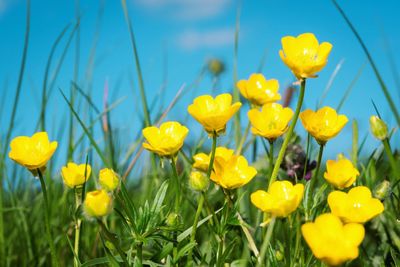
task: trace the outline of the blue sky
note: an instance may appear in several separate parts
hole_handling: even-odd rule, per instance
[[[233,83],[233,62],[235,25],[237,6],[241,5],[238,69],[239,79],[246,78],[257,69],[264,54],[266,58],[263,74],[268,78],[278,78],[282,89],[293,80],[293,76],[279,58],[280,38],[286,35],[297,35],[304,32],[313,32],[320,41],[328,41],[333,44],[333,49],[327,66],[317,79],[309,80],[306,93],[305,107],[314,108],[338,64],[342,62],[340,69],[323,104],[336,107],[351,82],[364,65],[363,71],[341,112],[359,123],[361,139],[368,129],[368,119],[374,112],[370,99],[374,100],[388,124],[394,127],[395,121],[363,52],[353,35],[330,1],[296,1],[292,0],[270,1],[190,0],[128,0],[128,6],[135,33],[149,102],[155,98],[162,85],[166,80],[166,104],[183,84],[192,84],[205,62],[212,57],[221,58],[228,68],[221,78],[219,92],[231,92]],[[140,129],[141,110],[132,51],[120,1],[81,0],[80,5],[81,22],[80,37],[79,85],[86,87],[86,70],[96,34],[96,26],[100,25],[93,74],[92,97],[97,106],[102,107],[103,90],[106,79],[109,84],[111,102],[122,97],[127,97],[112,113],[113,126],[119,129],[124,142],[132,142]],[[58,1],[42,0],[32,2],[30,39],[26,72],[13,135],[30,135],[34,132],[39,113],[41,90],[46,64],[52,44],[65,26],[75,22],[75,1]],[[382,1],[378,6],[376,1],[338,1],[360,33],[372,54],[396,103],[400,103],[399,88],[395,81],[388,54],[391,49],[392,63],[400,67],[400,55],[395,48],[400,46],[400,19],[398,15],[399,5],[398,1]],[[5,89],[7,98],[0,119],[2,136],[7,131],[22,53],[25,22],[26,2],[22,0],[0,0],[0,86],[2,95]],[[55,136],[68,114],[66,105],[57,88],[61,89],[68,94],[74,70],[75,44],[74,39],[66,56],[49,102],[47,124],[51,135]],[[184,97],[168,116],[167,120],[185,121],[187,105],[191,103],[192,97],[211,92],[211,79],[207,76],[196,89]],[[348,124],[342,133],[328,144],[327,155],[331,157],[340,152],[347,153],[350,149],[352,125]],[[66,44],[72,26],[61,42],[55,54],[50,73],[52,74]],[[200,128],[192,118],[187,121],[194,136]],[[379,143],[369,136],[367,143],[369,152]],[[96,22],[102,5],[104,10],[100,24]],[[243,119],[247,110],[247,106],[242,109]],[[399,138],[395,137],[392,144],[399,143]],[[300,123],[297,130],[304,134]]]

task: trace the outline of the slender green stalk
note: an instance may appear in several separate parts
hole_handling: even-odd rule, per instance
[[[80,266],[79,265],[79,249],[80,239],[80,235],[82,220],[78,217],[75,222],[75,231],[74,250],[75,254],[74,261],[74,267]],[[75,187],[75,209],[77,210],[80,206],[82,203],[82,194],[83,188],[81,187]]]
[[[46,185],[44,179],[44,178],[40,170],[41,169],[37,169],[38,174],[41,185],[43,195],[44,203],[45,225],[46,231],[46,235],[49,243],[51,255],[52,263],[53,266],[59,266],[59,264],[57,258],[54,242],[51,231],[50,222],[50,217],[49,219],[50,214],[48,197]]]
[[[176,214],[179,214],[180,199],[181,191],[179,177],[177,170],[176,164],[175,157],[171,157],[171,165],[173,172],[174,180],[176,188],[175,199],[175,203],[174,210]]]
[[[293,119],[293,120],[290,126],[286,135],[283,143],[279,152],[278,157],[274,166],[269,183],[271,185],[277,178],[280,167],[287,147],[289,143],[290,139],[292,135],[298,119],[303,101],[305,93],[306,80],[305,79],[301,80],[300,94],[298,100],[297,105]]]
[[[382,141],[385,151],[387,155],[394,175],[392,181],[395,181],[400,178],[399,170],[399,166],[396,163],[396,161],[390,147],[389,140],[388,138],[387,138]]]
[[[195,240],[195,238],[197,230],[197,226],[201,212],[203,207],[204,201],[204,194],[202,194],[199,196],[199,200],[197,209],[194,220],[191,234],[190,241],[192,244]],[[191,262],[193,261],[193,247],[189,250],[188,257],[188,261]]]
[[[396,106],[393,101],[392,97],[391,97],[386,85],[383,80],[382,76],[381,76],[375,63],[370,53],[362,39],[353,25],[343,10],[336,1],[337,0],[332,0],[333,3],[346,22],[352,31],[362,48],[367,57],[368,60],[373,70],[383,92],[386,99],[394,115],[398,125],[400,126],[400,116]]]
[[[198,220],[201,213],[204,202],[206,198],[205,192],[202,192],[201,196],[199,198],[198,208],[197,209],[194,221],[192,228],[192,231],[190,241],[193,242],[195,241],[195,237],[197,229]],[[213,168],[216,150],[217,142],[217,135],[214,131],[213,135],[213,139],[211,153],[207,174],[208,179],[210,179]],[[193,254],[193,249],[192,247],[189,251],[188,258],[191,263],[193,259],[192,252]],[[215,217],[215,212],[211,211],[208,205],[206,205],[208,212],[208,213],[212,214],[213,217]]]
[[[21,64],[18,81],[16,89],[16,92],[12,109],[10,121],[6,137],[3,142],[4,148],[0,163],[2,165],[5,161],[6,152],[8,148],[8,144],[10,140],[12,131],[14,127],[16,113],[19,101],[25,69],[26,62],[28,49],[30,28],[30,0],[27,0],[26,26],[23,54]],[[0,265],[5,265],[6,259],[6,248],[4,232],[4,226],[3,203],[3,195],[4,191],[3,184],[3,175],[0,175],[0,237]],[[4,166],[0,166],[0,169],[5,170]]]
[[[313,177],[311,179],[310,184],[308,190],[306,190],[306,220],[310,219],[311,203],[312,196],[314,188],[318,178],[321,164],[324,147],[324,144],[320,144],[319,152],[318,154],[317,165],[316,170]]]
[[[210,179],[213,168],[215,156],[216,149],[217,143],[217,136],[216,132],[214,132],[212,138],[213,138],[211,154],[210,161],[207,173],[207,177]]]
[[[122,260],[124,264],[124,265],[121,266],[129,266],[129,264],[126,258],[126,254],[125,253],[121,248],[115,235],[108,230],[106,225],[103,223],[101,219],[97,218],[97,221],[100,226],[102,231],[104,235],[107,239],[109,241],[113,244],[114,248],[116,249]]]
[[[276,218],[272,218],[271,221],[268,226],[268,229],[262,244],[261,249],[260,257],[259,258],[256,266],[265,266],[264,261],[271,238],[275,223]]]
[[[137,244],[137,257],[139,261],[140,266],[144,265],[143,264],[143,244],[144,243],[140,242],[138,243]]]
[[[269,177],[271,177],[272,173],[274,157],[274,142],[269,140],[270,147],[269,154]],[[266,221],[268,219],[268,215],[269,214],[265,213],[263,215],[264,220],[262,221]],[[266,228],[264,227],[263,226],[262,232],[262,236],[265,236],[266,232]],[[268,184],[268,176],[267,178],[267,186]],[[267,189],[268,191],[268,186]]]
[[[236,151],[236,155],[240,155],[242,151],[243,147],[244,144],[247,138],[249,131],[251,127],[251,125],[250,121],[249,121],[244,133],[241,138],[240,142]]]

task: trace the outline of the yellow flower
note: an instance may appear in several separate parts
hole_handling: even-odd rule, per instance
[[[112,205],[112,199],[108,193],[104,190],[95,190],[97,191],[88,192],[86,195],[84,203],[84,210],[86,214],[90,217],[101,217],[106,215],[111,211]]]
[[[119,183],[119,177],[117,173],[115,173],[112,169],[108,168],[103,168],[105,169],[100,170],[99,178],[99,182],[102,188],[108,191],[112,191],[116,189],[118,187]]]
[[[89,178],[91,173],[91,167],[90,165],[82,164],[78,165],[74,163],[68,163],[66,167],[62,167],[61,172],[63,180],[65,185],[71,188],[79,187],[83,185]],[[85,174],[86,172],[86,176],[85,178]]]
[[[359,186],[353,188],[347,193],[339,191],[335,191],[331,192],[328,196],[328,203],[332,213],[337,216],[341,218],[345,223],[364,223],[368,221],[374,217],[380,214],[384,211],[384,207],[380,200],[373,198],[371,192],[368,187],[363,186]]]
[[[314,78],[318,76],[315,74],[323,69],[327,63],[327,59],[332,48],[331,44],[327,42],[319,43],[313,33],[305,33],[296,37],[290,36],[283,37],[281,40],[282,46],[282,50],[278,51],[282,60],[291,70],[298,79],[309,78]]]
[[[266,80],[262,74],[252,74],[248,80],[241,80],[237,82],[237,86],[239,90],[243,97],[244,97],[248,100],[253,104],[259,106],[281,100],[281,96],[278,92],[279,88],[279,82],[275,79]]]
[[[271,103],[263,106],[260,112],[258,109],[252,109],[248,112],[248,116],[252,126],[251,130],[253,134],[261,136],[271,141],[275,140],[277,138],[282,135],[286,132],[288,128],[288,124],[293,116],[293,111],[289,108],[283,108],[282,105],[275,103]]]
[[[365,230],[362,224],[351,223],[343,225],[339,218],[332,214],[327,213],[318,216],[314,223],[310,222],[305,224],[301,227],[302,234],[308,245],[312,251],[315,257],[328,264],[329,265],[336,266],[341,264],[348,260],[352,260],[358,257],[359,253],[358,247],[364,239]]]
[[[249,166],[247,160],[242,156],[233,155],[228,159],[221,157],[215,157],[214,170],[211,175],[211,180],[222,187],[226,189],[233,189],[238,188],[246,184],[251,180],[252,180],[257,173],[256,168]]]
[[[206,95],[200,96],[193,100],[193,104],[189,105],[188,110],[189,114],[193,116],[205,129],[209,134],[213,134],[215,132],[218,134],[224,133],[226,128],[226,124],[234,114],[238,111],[242,104],[239,102],[232,104],[232,96],[229,94],[220,94],[214,100],[211,95]]]
[[[291,213],[297,209],[303,196],[304,190],[304,185],[299,183],[293,186],[291,182],[287,181],[275,181],[269,186],[268,192],[261,190],[259,190],[251,194],[251,202],[258,208],[264,212],[269,213],[274,217],[287,217]]]
[[[211,154],[211,153],[208,155],[204,153],[199,153],[193,156],[194,161],[193,166],[193,167],[197,169],[202,171],[207,172],[208,170]],[[217,147],[215,153],[215,157],[221,157],[227,160],[233,155],[234,151],[234,150],[223,147]]]
[[[196,171],[192,171],[189,178],[189,184],[190,188],[196,191],[206,191],[208,188],[209,184],[209,180],[207,176],[204,172]]]
[[[354,183],[356,179],[360,174],[358,170],[353,166],[352,162],[343,156],[339,156],[337,160],[327,160],[326,165],[326,172],[324,173],[324,177],[330,184],[339,189],[343,189],[349,187]]]
[[[189,131],[186,127],[181,125],[180,123],[171,121],[161,124],[160,128],[153,126],[144,128],[142,132],[144,136],[148,143],[142,143],[144,148],[157,154],[162,157],[165,156],[172,156],[176,154],[180,149],[183,145],[185,139]]]
[[[324,144],[330,139],[336,136],[348,122],[348,118],[344,115],[338,115],[336,111],[330,107],[324,107],[315,112],[309,109],[304,111],[300,113],[300,118],[303,125],[306,130],[316,139],[319,144]]]
[[[56,141],[50,142],[48,136],[46,132],[37,132],[32,137],[24,136],[20,136],[13,139],[10,144],[11,150],[9,153],[10,160],[11,159],[30,170],[35,176],[38,169],[44,170],[47,163],[50,159],[54,153],[56,149],[58,144]]]

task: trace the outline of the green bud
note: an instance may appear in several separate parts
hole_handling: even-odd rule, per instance
[[[225,69],[224,63],[221,61],[217,59],[213,59],[209,60],[207,65],[209,72],[215,76],[219,76]]]
[[[386,198],[390,192],[391,186],[390,187],[390,182],[386,180],[383,181],[383,182],[377,185],[374,191],[374,196],[379,199],[382,200]]]
[[[169,226],[177,226],[179,223],[179,214],[175,213],[176,212],[172,212],[167,216],[166,223]]]
[[[275,254],[277,261],[282,261],[284,257],[283,253],[279,250],[278,249],[275,253]]]
[[[189,184],[190,188],[196,191],[206,191],[208,188],[209,184],[209,180],[206,174],[202,172],[198,171],[192,171],[189,178]]]
[[[388,128],[385,122],[382,120],[377,116],[371,116],[370,119],[370,128],[372,133],[374,137],[381,141],[387,138],[388,136]]]

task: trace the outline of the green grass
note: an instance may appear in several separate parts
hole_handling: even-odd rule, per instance
[[[321,162],[321,167],[307,198],[297,211],[286,218],[273,220],[266,230],[259,226],[264,216],[250,203],[249,197],[252,192],[267,187],[267,177],[271,176],[272,167],[266,143],[262,140],[244,132],[241,128],[240,117],[235,117],[228,125],[228,143],[230,148],[237,149],[239,144],[241,153],[253,154],[253,160],[248,159],[258,172],[257,176],[242,189],[224,193],[213,184],[204,195],[192,191],[188,185],[188,178],[192,168],[192,156],[198,152],[210,152],[211,142],[204,133],[194,143],[186,143],[174,162],[150,154],[141,148],[143,138],[140,133],[128,144],[121,144],[121,140],[127,140],[113,125],[112,115],[114,110],[125,98],[118,99],[111,103],[103,111],[91,98],[92,71],[97,39],[96,33],[87,70],[81,70],[78,65],[80,50],[79,30],[80,26],[79,5],[77,5],[76,24],[66,26],[54,42],[49,54],[43,80],[41,102],[37,128],[60,134],[68,127],[68,139],[61,139],[55,134],[49,137],[68,144],[65,151],[58,150],[50,162],[43,178],[47,186],[50,224],[57,258],[61,266],[73,266],[75,260],[77,266],[141,266],[183,266],[187,265],[222,266],[227,263],[235,266],[324,266],[311,252],[300,233],[300,227],[306,220],[305,214],[312,218],[329,210],[326,201],[327,195],[331,190],[323,178],[325,162]],[[22,86],[28,52],[30,21],[30,1],[28,0],[24,49],[14,100],[11,112],[0,111],[0,121],[4,121],[7,115],[10,122],[1,138],[0,179],[0,266],[51,266],[51,251],[48,241],[45,237],[44,202],[39,180],[33,178],[29,172],[7,158],[20,98],[24,92]],[[400,179],[399,174],[400,156],[390,139],[381,144],[370,154],[363,152],[365,141],[369,133],[359,132],[358,121],[352,121],[352,146],[341,148],[357,167],[361,174],[356,183],[370,188],[375,195],[380,195],[385,206],[383,214],[365,224],[366,236],[360,248],[360,257],[344,266],[399,266],[400,258]],[[84,188],[86,192],[96,189],[98,172],[102,167],[112,167],[122,178],[120,188],[113,194],[114,208],[110,215],[100,220],[89,220],[82,213],[82,207],[76,207],[74,190],[69,190],[63,185],[59,169],[54,168],[54,161],[69,159],[85,159],[93,167],[92,174]],[[199,84],[207,70],[203,68],[196,79],[190,84],[181,88],[173,99],[164,107],[162,102],[148,102],[132,25],[125,2],[121,2],[127,24],[127,36],[131,41],[143,116],[140,125],[159,124],[182,97]],[[348,18],[334,0],[337,7],[355,34],[367,56],[392,111],[393,116],[399,124],[398,112],[370,53]],[[56,87],[56,81],[67,52],[71,51],[71,46],[75,48],[74,78],[69,89]],[[69,110],[68,117],[49,123],[46,109],[51,94],[62,94],[65,106]],[[316,159],[319,147],[311,137],[296,137],[287,140],[288,144],[300,144],[311,159]],[[240,12],[238,12],[236,26],[233,75],[232,82],[237,81],[237,63]],[[336,108],[341,110],[365,66],[362,65]],[[82,218],[79,253],[74,252],[75,223]],[[276,142],[271,157],[276,160],[282,144],[282,140]],[[275,167],[274,177],[289,179],[283,170]],[[59,57],[55,59],[55,52],[64,38],[66,42]],[[235,86],[231,91],[237,100],[241,98]],[[232,203],[226,201],[225,194],[231,194]],[[263,145],[267,153],[256,153]],[[386,185],[386,194],[382,196],[380,189]],[[174,219],[173,214],[179,210],[179,217]],[[84,82],[78,83],[79,77],[85,77]],[[166,93],[160,90],[160,99]],[[193,225],[198,229],[193,235]],[[264,57],[259,68],[263,68]],[[83,104],[87,110],[79,109]],[[50,124],[56,131],[50,131]]]

